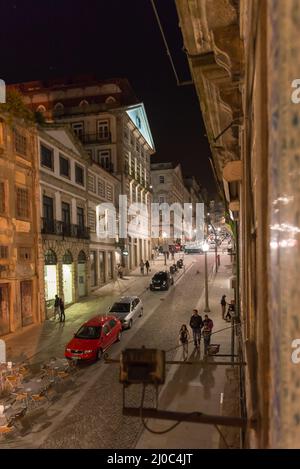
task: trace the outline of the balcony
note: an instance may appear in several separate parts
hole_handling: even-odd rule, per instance
[[[65,222],[43,218],[42,217],[41,230],[42,235],[48,234],[65,237],[69,237],[81,239],[90,239],[90,229],[87,227],[78,225],[63,223]]]
[[[85,133],[79,134],[77,135],[80,140],[83,144],[108,144],[112,142],[111,134],[112,133],[108,132],[104,134],[96,133]]]

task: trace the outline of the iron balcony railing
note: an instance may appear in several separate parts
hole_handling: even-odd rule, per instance
[[[112,133],[109,132],[105,133],[85,133],[79,134],[77,135],[83,144],[103,143],[104,144],[111,143],[112,139],[111,138],[111,134]]]
[[[90,230],[88,227],[84,226],[71,224],[56,220],[52,219],[42,218],[42,223],[41,230],[42,234],[51,234],[64,237],[69,237],[81,239],[90,239]]]

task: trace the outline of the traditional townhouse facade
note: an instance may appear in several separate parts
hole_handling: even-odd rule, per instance
[[[153,194],[153,202],[160,205],[163,204],[167,204],[170,206],[177,203],[183,210],[184,204],[190,202],[190,196],[189,192],[185,186],[180,164],[169,163],[159,163],[151,164],[151,178]],[[160,245],[169,245],[180,242],[180,243],[184,243],[185,239],[184,232],[184,228],[182,217],[177,219],[174,215],[173,211],[170,212],[170,222],[169,226],[165,226],[160,210],[159,223],[157,227],[157,221],[153,221],[153,227],[152,240],[154,246]],[[176,232],[181,233],[181,235],[177,237]],[[158,237],[154,234],[158,232]]]
[[[47,125],[39,129],[40,180],[41,206],[41,226],[44,260],[44,281],[46,308],[49,317],[53,310],[53,303],[56,293],[64,299],[65,305],[69,305],[88,295],[91,291],[111,280],[114,276],[115,266],[115,239],[110,239],[99,237],[97,227],[99,220],[97,207],[104,202],[115,204],[116,184],[116,179],[108,173],[94,164],[84,150],[80,142],[67,125]]]
[[[10,115],[2,113],[0,117],[0,336],[19,330],[28,325],[44,321],[43,278],[43,259],[41,245],[39,212],[40,208],[39,177],[37,150],[37,137],[36,128],[26,124],[22,121],[15,119]]]
[[[139,227],[133,223],[134,213],[128,215],[126,223],[130,224],[131,230],[128,236],[119,239],[118,246],[122,254],[121,263],[129,270],[138,265],[141,259],[149,259],[151,255],[150,211],[151,201],[150,174],[150,157],[155,152],[154,144],[145,110],[143,103],[138,101],[126,79],[118,79],[101,81],[90,78],[83,80],[79,80],[44,83],[39,81],[14,85],[24,96],[24,100],[31,110],[41,112],[47,122],[68,123],[81,142],[94,163],[120,180],[120,194],[127,197],[127,203],[145,203],[149,210],[149,215],[140,213]]]
[[[192,218],[191,222],[190,231],[186,236],[186,241],[192,241],[196,239],[197,230],[203,229],[203,224],[205,220],[206,213],[205,204],[203,197],[201,193],[201,187],[194,176],[184,176],[184,182],[185,186],[188,192],[188,202],[190,203],[192,212]]]
[[[118,179],[90,160],[87,176],[87,190],[88,210],[87,215],[90,234],[90,281],[91,291],[116,278],[116,266],[121,263],[121,252],[120,248],[116,246],[117,237],[118,221],[117,216],[118,200],[120,189],[120,183]],[[109,235],[109,227],[110,219],[115,224],[116,234],[115,238]],[[99,210],[100,205],[103,204],[103,209]]]

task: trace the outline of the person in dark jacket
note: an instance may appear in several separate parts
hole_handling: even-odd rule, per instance
[[[150,264],[148,260],[146,260],[145,265],[146,270],[147,274],[148,275],[150,267]]]
[[[226,307],[226,295],[223,295],[221,299],[221,302],[220,302],[222,310],[222,319],[225,319]]]
[[[59,301],[60,299],[56,293],[55,297],[54,306],[54,319],[55,321],[57,314],[59,318],[60,316]]]
[[[61,297],[59,301],[60,313],[60,322],[65,322],[65,309],[64,302],[62,298]]]
[[[198,314],[198,310],[194,308],[190,321],[190,326],[192,330],[193,334],[193,338],[195,347],[200,348],[201,333],[201,329],[203,325],[202,317]]]

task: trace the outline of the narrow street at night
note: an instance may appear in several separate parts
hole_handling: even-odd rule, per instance
[[[118,381],[119,370],[117,365],[100,362],[91,364],[78,371],[74,385],[59,397],[57,401],[49,405],[45,412],[29,416],[18,436],[8,443],[8,447],[79,448],[128,448],[142,445],[142,425],[139,419],[122,417],[122,388]],[[167,293],[145,290],[150,279],[137,275],[133,285],[126,290],[126,295],[136,293],[136,283],[142,291],[140,295],[144,305],[144,315],[136,322],[131,330],[124,331],[120,343],[112,346],[109,350],[109,356],[117,358],[123,348],[148,346],[169,350],[168,360],[182,353],[178,346],[177,333],[181,323],[188,323],[193,308],[201,303],[203,279],[203,256],[199,255],[185,256],[185,272],[179,273],[174,286]],[[221,383],[216,385],[222,392],[224,388],[224,377],[219,375],[224,367],[212,366],[213,370],[205,371],[205,364],[200,378],[199,365],[186,365],[190,368],[181,372],[181,368],[176,371],[178,377],[173,376],[172,387],[178,396],[188,394],[188,387],[192,379],[197,378],[197,393],[203,387],[204,393],[199,403],[195,402],[196,410],[207,411],[213,409],[219,411],[220,392],[215,397],[215,377],[221,379]],[[55,324],[51,336],[52,346],[46,343],[48,356],[43,349],[33,357],[32,363],[41,363],[41,359],[45,360],[54,354],[63,356],[64,346],[70,332],[70,318],[66,321],[62,335],[59,323]],[[84,314],[90,316],[95,313],[103,311],[114,300],[113,296],[104,294],[92,302],[93,307],[97,305],[97,309]],[[140,386],[128,390],[128,398],[132,405],[138,406],[141,398]],[[227,330],[222,336],[222,354],[230,351],[230,335]],[[215,330],[225,325],[219,319],[219,309],[210,315],[215,323]],[[198,357],[191,342],[189,354],[196,361],[203,357],[203,349]],[[212,269],[214,254],[209,255],[209,266],[212,286],[214,274]],[[230,272],[230,256],[224,255],[222,260],[228,263],[227,268]],[[201,440],[201,430],[199,430],[199,440],[195,439],[196,448]],[[155,263],[155,270],[163,263],[162,259]],[[153,402],[154,396],[150,391],[149,402]],[[218,447],[218,433],[213,437]],[[83,320],[82,314],[77,318],[78,324]],[[77,321],[72,321],[72,332]],[[225,277],[223,290],[227,283]],[[205,427],[202,431],[208,433]]]

